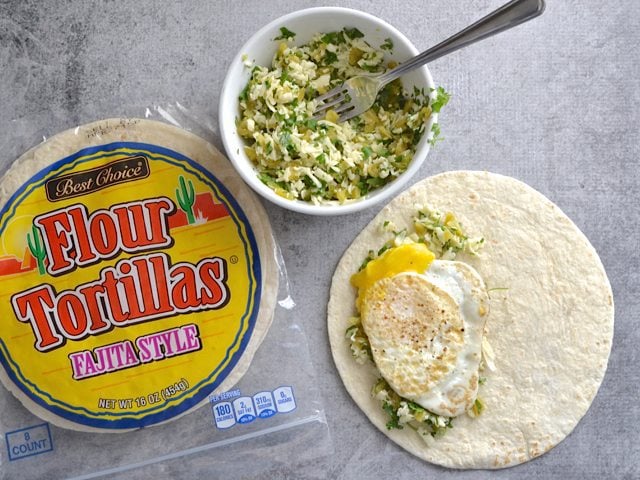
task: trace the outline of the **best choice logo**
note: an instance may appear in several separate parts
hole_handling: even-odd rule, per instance
[[[88,194],[110,186],[149,177],[149,165],[147,159],[142,156],[132,156],[112,162],[101,167],[57,177],[46,182],[45,189],[48,200],[52,202]]]

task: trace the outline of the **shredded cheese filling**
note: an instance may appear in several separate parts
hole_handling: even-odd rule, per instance
[[[245,152],[254,164],[260,180],[282,197],[306,201],[316,204],[339,204],[358,199],[394,180],[407,169],[433,111],[431,104],[438,109],[449,99],[444,90],[439,89],[435,99],[430,98],[430,92],[416,89],[410,94],[404,91],[399,80],[389,84],[380,92],[373,108],[356,118],[340,123],[335,111],[329,109],[324,118],[317,121],[311,119],[316,106],[315,98],[353,76],[363,74],[379,74],[394,66],[394,62],[385,62],[384,52],[371,46],[358,29],[345,29],[335,32],[315,35],[308,44],[297,46],[290,44],[295,33],[287,31],[275,54],[270,68],[253,64],[250,79],[240,96],[240,116],[237,120],[237,131],[246,141]]]

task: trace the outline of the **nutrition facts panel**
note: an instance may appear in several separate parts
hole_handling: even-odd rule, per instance
[[[292,386],[282,386],[272,390],[266,390],[258,392],[250,396],[242,394],[239,389],[233,390],[217,395],[210,396],[215,425],[220,429],[226,429],[238,424],[245,424],[250,423],[257,419],[265,419],[275,415],[289,413],[297,408]]]

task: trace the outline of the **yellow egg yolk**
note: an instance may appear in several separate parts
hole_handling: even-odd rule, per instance
[[[368,288],[383,278],[392,277],[403,272],[425,272],[435,257],[425,244],[419,243],[410,243],[401,245],[390,249],[385,252],[379,257],[369,262],[366,267],[351,277],[351,284],[355,287],[359,289],[356,305],[360,311],[361,301],[364,297]]]

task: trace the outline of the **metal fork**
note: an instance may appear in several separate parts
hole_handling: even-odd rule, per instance
[[[339,121],[343,122],[363,113],[372,106],[380,89],[390,82],[408,72],[436,59],[469,45],[521,24],[542,14],[545,8],[544,0],[513,0],[461,31],[428,50],[416,56],[397,67],[379,76],[372,76],[360,75],[353,77],[323,95],[316,97],[317,105],[312,118],[318,120],[323,118],[329,109],[333,109],[339,116]]]

